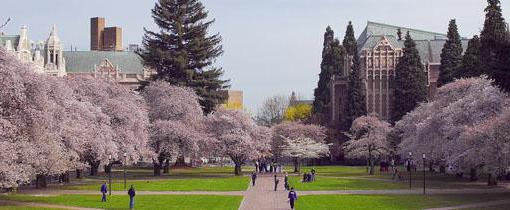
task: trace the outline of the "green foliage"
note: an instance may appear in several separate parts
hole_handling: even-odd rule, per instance
[[[463,50],[461,42],[461,38],[458,31],[455,19],[452,19],[449,24],[447,36],[448,38],[443,47],[441,54],[441,59],[440,72],[438,80],[438,85],[441,86],[451,82],[454,80],[454,76],[460,68],[462,63],[462,52]]]
[[[361,71],[361,66],[359,54],[357,49],[354,50],[352,64],[352,70],[349,75],[348,87],[347,98],[347,102],[345,108],[346,117],[345,118],[346,122],[345,125],[349,128],[355,119],[362,116],[367,115],[366,102],[366,93],[365,86],[362,80]]]
[[[459,71],[455,74],[455,78],[463,78],[474,77],[482,75],[481,66],[481,58],[480,51],[481,45],[480,38],[476,35],[468,42],[468,46],[466,51],[463,57],[462,64],[462,65]]]
[[[500,0],[488,0],[488,5],[485,9],[486,15],[483,29],[480,36],[481,44],[480,52],[481,58],[481,64],[480,68],[482,69],[483,73],[488,75],[494,79],[496,84],[508,92],[510,89],[510,72],[509,49],[507,26],[502,15]]]
[[[303,121],[309,119],[311,116],[312,110],[312,106],[308,104],[296,104],[298,105],[289,106],[285,112],[284,115],[284,120],[287,121]]]
[[[145,65],[156,70],[157,74],[154,79],[167,81],[172,84],[192,87],[201,98],[200,103],[206,113],[211,112],[217,104],[221,104],[226,98],[219,90],[227,88],[228,80],[222,80],[223,70],[213,66],[215,59],[220,56],[223,52],[221,44],[221,39],[220,34],[208,35],[208,28],[215,20],[207,20],[208,13],[202,4],[199,0],[184,0],[180,1],[166,0],[159,0],[151,12],[155,22],[159,27],[159,31],[155,32],[145,29],[145,33],[143,44],[145,49],[138,52],[143,59]]]
[[[328,121],[326,117],[329,117],[330,109],[331,109],[330,104],[331,95],[330,88],[330,83],[333,75],[337,75],[341,76],[343,69],[343,60],[345,52],[344,48],[340,44],[338,40],[334,39],[334,33],[332,29],[328,26],[324,35],[324,39],[322,56],[321,71],[319,75],[318,87],[314,91],[314,95],[315,97],[313,105],[313,112],[319,114],[320,114],[324,117],[324,121]]]
[[[159,209],[178,210],[184,209],[191,210],[207,209],[216,210],[222,210],[226,209],[235,210],[239,208],[242,200],[242,196],[230,196],[208,195],[135,195],[135,208],[138,210],[148,209],[147,210]],[[116,195],[108,196],[107,202],[100,202],[100,197],[97,195],[72,195],[42,196],[16,195],[0,196],[0,199],[7,200],[53,204],[79,207],[109,209],[126,209],[129,205],[129,197],[127,193],[123,195]]]
[[[353,26],[351,21],[349,21],[342,44],[344,47],[348,55],[353,56],[357,51],[357,43],[354,35],[354,31]]]
[[[394,92],[394,97],[392,113],[392,120],[396,122],[402,118],[407,113],[412,110],[421,102],[427,101],[427,77],[425,72],[415,43],[408,32],[405,38],[403,53],[403,55],[400,59],[396,67],[396,74],[394,84],[395,89]]]

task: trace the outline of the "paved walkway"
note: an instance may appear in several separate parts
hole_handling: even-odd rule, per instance
[[[279,176],[280,181],[278,187],[278,191],[274,191],[274,176],[266,175],[258,175],[255,186],[250,185],[249,189],[245,192],[243,200],[239,209],[242,210],[286,210],[291,209],[287,201],[287,191],[284,190],[284,180],[283,176]]]

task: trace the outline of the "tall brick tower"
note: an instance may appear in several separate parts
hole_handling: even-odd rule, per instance
[[[91,50],[95,50],[97,51],[102,50],[103,44],[103,33],[105,26],[105,19],[101,17],[94,17],[92,18],[91,19]]]

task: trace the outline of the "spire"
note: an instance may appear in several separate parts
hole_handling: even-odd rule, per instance
[[[46,43],[46,47],[49,48],[55,48],[60,49],[61,47],[61,42],[59,37],[57,33],[57,28],[55,24],[54,24],[50,33],[50,35],[47,40]]]
[[[56,24],[53,24],[52,29],[51,33],[50,31],[50,37],[51,35],[56,36],[57,32],[56,33],[57,28],[56,30]]]

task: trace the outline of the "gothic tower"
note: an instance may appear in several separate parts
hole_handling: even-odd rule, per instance
[[[60,39],[57,34],[56,26],[54,25],[47,40],[45,44],[45,73],[51,75],[60,77],[66,75],[65,65],[65,61],[63,55],[63,50]]]

